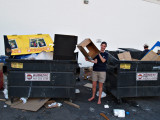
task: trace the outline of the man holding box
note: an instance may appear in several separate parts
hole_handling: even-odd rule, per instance
[[[105,82],[106,78],[106,72],[107,68],[106,64],[108,59],[108,55],[105,51],[106,47],[107,47],[107,43],[106,42],[102,42],[101,45],[100,54],[99,54],[92,60],[90,60],[86,58],[86,62],[87,61],[94,63],[93,67],[92,78],[92,96],[89,100],[88,98],[88,101],[92,101],[95,97],[96,91],[97,81],[99,81],[99,96],[97,104],[101,104],[101,97],[103,89],[103,83]]]

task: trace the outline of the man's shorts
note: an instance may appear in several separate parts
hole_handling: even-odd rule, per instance
[[[102,72],[92,71],[92,81],[98,81],[102,83],[104,83],[106,79],[106,72]]]

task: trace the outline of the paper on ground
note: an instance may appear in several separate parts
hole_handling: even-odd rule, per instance
[[[113,110],[114,116],[122,117],[125,117],[125,110],[121,109],[115,109]]]
[[[106,93],[104,92],[102,92],[101,98],[102,98],[106,97]],[[99,96],[99,91],[97,91],[96,95]]]
[[[90,83],[88,83],[83,86],[87,87],[92,88],[92,84]]]

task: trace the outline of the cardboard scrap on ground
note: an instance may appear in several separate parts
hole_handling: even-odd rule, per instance
[[[71,102],[67,101],[65,101],[63,102],[74,107],[80,109],[80,106]]]
[[[50,99],[48,98],[44,99],[36,98],[32,98],[31,100],[31,98],[26,101],[28,102],[24,104],[20,101],[16,101],[12,103],[9,101],[8,101],[5,103],[9,105],[13,108],[21,109],[26,110],[33,111],[37,111]]]
[[[131,55],[130,52],[122,52],[124,53],[119,53],[118,56],[119,60],[125,60],[132,61]]]
[[[7,101],[4,99],[0,99],[0,101]]]
[[[18,99],[14,100],[14,101],[12,104],[10,100],[8,100],[5,102],[6,104],[11,106],[12,105],[16,105],[20,103],[23,103]]]
[[[160,61],[160,56],[155,53],[154,51],[150,51],[149,53],[144,56],[141,60],[142,61]]]
[[[92,84],[90,83],[88,83],[83,86],[87,87],[92,88]]]

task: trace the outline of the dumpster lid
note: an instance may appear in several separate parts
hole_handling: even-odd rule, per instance
[[[142,51],[137,49],[131,48],[117,48],[119,49],[132,52],[140,52]]]
[[[78,55],[75,55],[77,54],[73,52],[75,51],[78,37],[79,36],[69,35],[55,34],[54,43],[54,55],[53,59],[56,60],[75,60]]]
[[[137,49],[131,48],[117,48],[119,49],[132,52],[140,52],[142,51]]]

